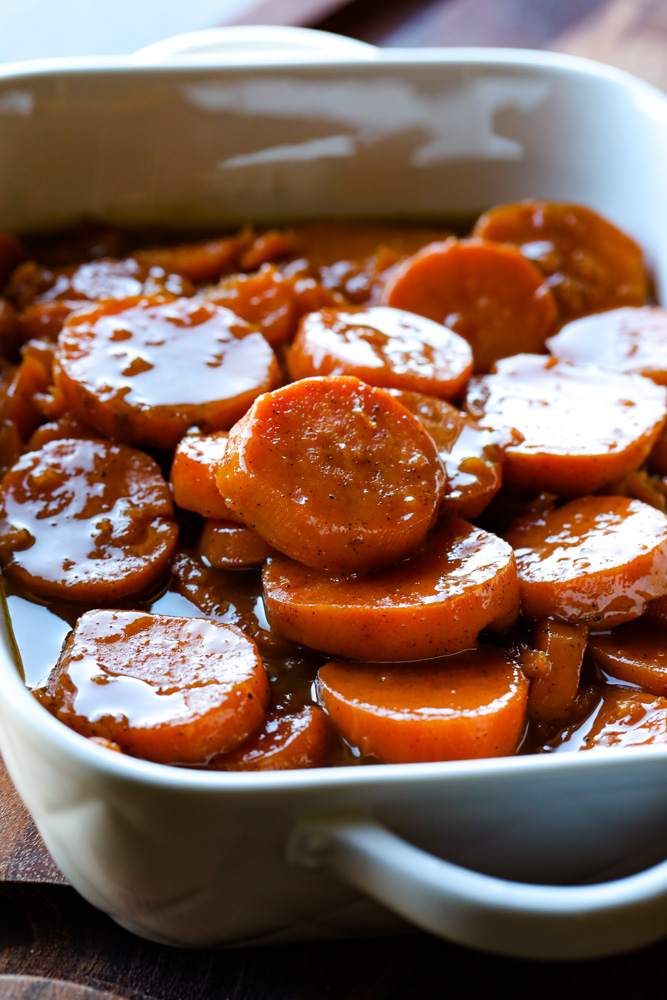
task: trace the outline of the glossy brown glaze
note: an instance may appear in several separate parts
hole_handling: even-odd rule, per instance
[[[594,364],[605,369],[622,373],[643,375],[662,385],[667,385],[667,310],[655,305],[638,308],[625,307],[591,315],[572,321],[564,326],[557,335],[547,340],[547,346],[552,356],[559,360],[578,365]]]
[[[607,633],[592,636],[589,645],[589,650],[598,666],[607,674],[625,683],[639,686],[646,692],[667,697],[667,631],[657,623],[643,618],[618,627]]]
[[[598,490],[607,483],[639,467],[647,457],[665,421],[667,414],[667,395],[664,389],[639,376],[603,371],[594,366],[578,367],[543,356],[523,354],[497,362],[494,373],[471,380],[466,399],[466,410],[484,424],[514,427],[522,434],[524,440],[507,448],[503,482],[511,489],[529,492],[547,491],[562,496],[581,496]]]
[[[460,397],[472,371],[472,352],[467,342],[457,334],[438,323],[399,309],[376,306],[353,309],[325,309],[307,314],[303,319],[288,355],[288,370],[293,379],[324,375],[352,375],[372,385],[418,391],[449,400]]]
[[[496,207],[483,214],[475,225],[474,234],[486,239],[517,246],[525,257],[537,266],[546,277],[548,286],[554,294],[561,316],[566,319],[604,309],[627,305],[638,306],[645,302],[648,284],[641,251],[635,242],[598,214],[583,206],[534,200]]]
[[[434,441],[446,473],[447,485],[442,507],[444,513],[455,514],[470,520],[477,518],[501,488],[505,449],[510,443],[519,441],[521,436],[511,429],[485,427],[447,402],[421,393],[397,390],[389,390],[392,395],[417,417]]]
[[[243,569],[262,565],[273,552],[272,548],[252,529],[245,525],[217,519],[207,518],[204,524],[198,546],[198,553],[206,564],[225,569]]]
[[[261,334],[226,309],[193,297],[170,302],[142,299],[108,303],[69,319],[59,338],[55,379],[73,412],[104,435],[135,443],[172,449],[191,426],[196,426],[206,432],[230,428],[260,393],[276,385],[280,375],[274,353]]]
[[[520,582],[522,613],[534,620],[551,617],[601,630],[640,617],[649,601],[667,593],[667,516],[642,502],[619,497],[586,497],[571,502],[546,514],[518,519],[505,536],[514,549]]]
[[[134,594],[146,594],[165,577],[178,540],[169,490],[155,461],[136,449],[108,442],[79,439],[64,439],[45,444],[41,450],[27,452],[4,478],[0,490],[0,516],[1,556],[4,570],[29,591],[51,597],[108,605]]]
[[[485,627],[509,628],[518,616],[519,594],[513,553],[506,543],[457,517],[441,520],[420,551],[403,562],[374,573],[349,577],[334,577],[281,556],[270,559],[263,572],[264,594],[269,621],[286,637],[315,649],[359,660],[399,660],[422,659],[458,651],[473,646],[480,631]]]
[[[90,611],[81,616],[45,686],[36,694],[55,716],[84,736],[102,737],[118,745],[124,752],[162,763],[205,763],[212,755],[229,750],[241,743],[262,724],[269,699],[268,679],[254,643],[233,627],[198,618],[177,618],[130,611]]]
[[[261,729],[236,750],[212,759],[208,766],[213,770],[248,771],[278,770],[320,766],[328,762],[332,746],[335,742],[332,725],[324,711],[317,705],[309,705],[294,714],[278,710],[271,712],[267,717]]]

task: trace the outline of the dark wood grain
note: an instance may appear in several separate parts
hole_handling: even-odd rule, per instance
[[[0,1000],[114,1000],[118,995],[117,993],[103,992],[94,989],[69,982],[49,980],[40,977],[0,975]]]
[[[0,888],[0,975],[25,975],[76,982],[132,1000],[310,1000],[441,1000],[454,990],[464,996],[493,996],[494,1000],[521,1000],[536,996],[544,1000],[661,1000],[667,969],[667,952],[663,944],[605,961],[569,963],[538,963],[499,958],[472,952],[422,934],[331,943],[309,943],[271,948],[181,951],[136,939],[85,903],[69,887],[13,885]]]
[[[66,880],[47,851],[26,808],[14,790],[3,762],[0,757],[0,882],[41,882],[55,884],[66,884]]]

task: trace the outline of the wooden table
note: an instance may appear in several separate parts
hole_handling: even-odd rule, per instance
[[[667,948],[662,944],[613,960],[557,965],[504,960],[473,953],[419,933],[398,938],[232,951],[180,951],[144,942],[123,931],[76,896],[49,856],[0,763],[0,997],[51,1000],[100,1000],[104,997],[217,1000],[233,996],[234,1000],[387,1000],[391,998],[441,998],[451,989],[475,996],[489,993],[497,1000],[537,995],[542,999],[653,1000],[664,995],[667,978]],[[125,16],[124,3],[86,6],[78,0],[28,0],[0,9],[0,61],[39,56],[128,52],[173,33],[224,23],[304,24],[387,46],[492,45],[543,48],[593,57],[630,71],[667,90],[667,0],[327,0],[190,0],[184,5],[166,5],[163,0],[142,0],[142,18]],[[104,22],[104,31],[82,20],[82,12],[94,10]],[[166,7],[173,7],[168,31],[164,30]]]

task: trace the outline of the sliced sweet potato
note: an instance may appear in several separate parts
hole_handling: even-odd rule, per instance
[[[419,546],[434,521],[444,484],[444,473],[433,442],[417,420],[385,392],[350,377],[309,378],[261,396],[231,432],[226,452],[219,467],[217,482],[225,503],[273,547],[308,565],[343,573],[362,571],[395,561]]]
[[[458,240],[453,237],[443,242],[429,245],[391,271],[381,296],[382,304],[416,313],[446,325],[466,339],[472,347],[476,372],[485,372],[498,359],[521,352],[538,352],[543,350],[546,339],[553,330],[556,317],[555,304],[540,272],[515,249],[478,239]]]
[[[584,626],[547,619],[536,624],[533,642],[537,651],[543,654],[531,679],[528,701],[529,716],[536,722],[549,725],[565,724],[573,708],[578,693],[582,666],[587,643],[588,629]]]
[[[591,630],[600,631],[639,617],[649,601],[667,593],[667,516],[640,501],[617,497],[595,497],[581,498],[542,515],[519,518],[504,536],[514,548],[520,582],[522,612],[534,621],[552,616],[571,623],[588,625]]]
[[[562,496],[580,496],[599,490],[606,484],[636,469],[645,461],[663,426],[667,412],[666,390],[639,376],[603,371],[593,366],[575,366],[543,356],[525,354],[499,361],[494,373],[471,380],[466,399],[466,410],[484,424],[515,427],[524,440],[507,448],[502,481],[508,488],[532,493],[547,491]]]
[[[377,306],[340,309],[327,308],[307,314],[302,320],[288,356],[288,370],[293,380],[322,375],[353,375],[372,385],[417,391],[450,400],[461,396],[472,370],[472,353],[467,341],[441,324],[399,309]]]
[[[521,435],[511,429],[483,427],[475,420],[445,401],[420,393],[397,390],[387,390],[417,418],[434,441],[446,473],[447,487],[442,506],[442,511],[470,519],[477,518],[501,488],[504,449],[511,443],[519,443]]]
[[[332,730],[330,722],[321,708],[311,705],[294,714],[274,710],[268,714],[263,726],[239,748],[210,761],[209,768],[213,770],[240,771],[280,770],[317,767],[325,763],[327,755],[332,743]]]
[[[601,747],[612,747],[620,749],[667,742],[667,699],[643,692],[616,687],[610,687],[605,690],[603,699],[591,723],[584,722],[585,734],[578,737],[576,731],[574,736],[580,750],[589,750]]]
[[[492,626],[502,630],[514,623],[518,612],[519,595],[513,554],[507,543],[454,516],[440,522],[419,552],[397,565],[363,576],[333,577],[328,573],[311,569],[283,556],[272,557],[264,567],[263,577],[266,611],[272,625],[283,635],[314,649],[359,660],[399,660],[420,659],[459,651],[474,645],[480,630]]]
[[[637,306],[645,302],[648,284],[640,249],[634,241],[591,209],[576,205],[538,200],[530,200],[494,208],[480,217],[474,229],[474,235],[485,239],[513,245],[546,276],[548,285],[555,297],[561,315],[566,318],[624,305]]]
[[[667,697],[667,649],[664,629],[658,624],[653,624],[642,618],[601,634],[592,636],[589,645],[589,650],[598,666],[609,675],[626,683],[639,686],[649,693]]]
[[[178,539],[169,490],[156,462],[145,454],[127,446],[98,440],[62,439],[47,443],[39,450],[26,453],[6,475],[0,488],[0,557],[5,571],[30,592],[61,599],[108,605],[129,596],[149,592],[165,576]]]
[[[204,517],[218,518],[231,521],[239,521],[238,517],[225,504],[217,487],[216,480],[218,467],[227,446],[228,431],[219,431],[209,435],[193,433],[187,434],[181,439],[176,448],[170,474],[170,482],[175,503],[183,509],[194,511]]]
[[[181,298],[171,302],[143,298],[103,304],[69,318],[59,336],[55,380],[72,412],[105,436],[132,443],[173,449],[189,428],[196,425],[203,433],[230,428],[259,394],[276,385],[280,377],[276,356],[262,335],[228,310],[196,298]]]
[[[329,662],[319,669],[317,683],[318,697],[346,741],[385,763],[403,763],[503,756],[515,753],[525,731],[528,682],[519,668],[503,651],[492,647],[480,647],[441,660],[399,664]]]
[[[622,373],[643,375],[662,385],[667,385],[667,309],[655,306],[617,308],[579,318],[568,323],[554,336],[546,342],[552,357],[577,365],[593,364],[605,369]]]
[[[204,764],[213,755],[233,749],[262,725],[269,700],[268,680],[255,644],[235,628],[204,619],[170,617],[133,611],[97,610],[82,614],[68,639],[56,665],[37,697],[61,721],[84,736],[103,738],[116,744],[123,752],[161,763]]]
[[[261,565],[274,551],[255,531],[245,525],[217,519],[209,518],[205,522],[198,545],[198,553],[207,565],[224,569],[243,569]]]

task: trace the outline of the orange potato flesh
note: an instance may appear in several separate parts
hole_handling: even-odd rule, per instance
[[[20,322],[27,336],[56,339],[69,315],[91,303],[143,296],[165,301],[194,293],[194,288],[188,280],[177,274],[171,274],[158,267],[150,267],[133,258],[119,259],[103,259],[51,269],[37,265],[34,261],[27,262],[15,271],[8,289],[21,309]]]
[[[295,380],[320,375],[352,375],[374,386],[420,391],[448,400],[460,397],[472,371],[472,352],[467,342],[457,334],[438,323],[399,309],[375,306],[343,309],[325,309],[310,313],[303,318],[287,359],[290,376]]]
[[[82,614],[45,686],[39,692],[39,698],[56,717],[85,737],[101,737],[117,744],[126,753],[161,763],[205,763],[211,756],[234,748],[262,725],[269,700],[269,684],[255,644],[234,628],[199,618],[175,618],[132,611],[98,610]]]
[[[500,630],[510,627],[517,616],[519,597],[513,553],[503,541],[454,516],[441,521],[419,552],[401,563],[370,574],[337,578],[280,556],[270,559],[263,571],[265,604],[270,624],[289,639],[325,652],[360,660],[398,660],[421,659],[455,652],[473,646],[480,631],[493,625]]]
[[[438,661],[398,664],[329,662],[319,669],[317,684],[318,698],[345,740],[366,754],[372,754],[384,763],[405,763],[504,756],[516,751],[525,730],[528,681],[518,667],[503,651],[490,647],[478,647]]]
[[[41,266],[34,261],[28,261],[15,271],[8,287],[8,293],[22,313],[22,320],[30,308],[42,305],[53,305],[60,304],[70,312],[88,303],[164,294],[168,298],[192,294],[193,286],[180,275],[171,273],[159,267],[150,267],[131,257],[121,259],[103,259],[53,268]]]
[[[534,620],[551,617],[578,624],[586,624],[593,630],[600,631],[639,617],[643,612],[647,602],[667,593],[667,517],[659,511],[639,501],[618,497],[594,497],[575,500],[546,514],[521,518],[513,524],[505,535],[515,552],[520,583],[522,613]]]
[[[605,692],[603,700],[579,746],[580,750],[594,749],[598,747],[612,747],[620,749],[667,742],[667,699],[643,692],[610,686]]]
[[[208,565],[225,569],[243,569],[261,565],[273,552],[272,548],[252,529],[244,525],[216,519],[209,518],[205,522],[198,546],[198,553]]]
[[[228,308],[241,318],[258,327],[271,346],[276,347],[289,341],[295,334],[300,317],[307,312],[327,306],[333,306],[342,301],[340,296],[326,289],[316,279],[305,277],[286,277],[274,265],[266,264],[257,273],[233,275],[204,292],[206,299]]]
[[[578,692],[584,655],[586,648],[588,632],[587,627],[551,620],[538,623],[533,640],[536,650],[545,655],[531,681],[528,699],[529,714],[537,723],[554,724],[565,722],[574,705]]]
[[[306,379],[262,396],[230,433],[227,449],[218,471],[217,483],[225,503],[272,546],[307,565],[335,572],[359,572],[401,559],[420,545],[433,523],[444,485],[444,474],[434,444],[416,419],[386,393],[350,377]]]
[[[170,474],[170,480],[174,501],[180,508],[193,511],[204,517],[218,518],[237,522],[237,516],[225,504],[217,487],[216,479],[218,466],[226,450],[228,437],[228,431],[219,431],[209,435],[191,433],[186,435],[181,439],[176,448]]]
[[[466,409],[482,423],[515,427],[523,437],[523,442],[507,447],[503,480],[508,489],[530,492],[548,491],[561,496],[581,496],[598,490],[606,484],[638,468],[646,459],[663,426],[667,412],[667,395],[664,387],[655,385],[645,378],[600,370],[593,366],[579,367],[539,355],[520,355],[497,362],[494,373],[471,380],[466,400]]]
[[[662,385],[667,385],[667,309],[655,306],[614,309],[573,320],[562,327],[558,334],[547,341],[547,346],[552,356],[558,360],[578,365],[594,364],[605,369],[622,373],[643,375]]]
[[[592,636],[588,647],[597,665],[609,675],[629,684],[637,685],[649,693],[667,697],[667,648],[664,628],[647,621],[643,618],[618,627],[610,632]]]
[[[547,278],[547,284],[553,293],[563,319],[618,306],[640,306],[645,302],[648,284],[640,249],[634,241],[596,213],[582,206],[536,200],[495,207],[480,217],[474,229],[474,236],[517,246],[525,257],[536,265]]]
[[[197,298],[183,298],[168,302],[152,299],[135,299],[107,303],[68,319],[59,337],[55,380],[73,413],[104,435],[133,443],[173,449],[192,425],[205,433],[230,428],[258,395],[274,386],[280,378],[276,356],[261,334],[227,310]]]
[[[497,359],[520,352],[540,352],[553,328],[556,317],[555,304],[540,272],[515,249],[477,239],[459,240],[451,238],[444,242],[431,244],[391,272],[381,295],[382,304],[416,313],[443,324],[469,341],[473,351],[475,372],[487,371]]]
[[[387,390],[420,421],[435,443],[446,474],[447,487],[442,506],[443,512],[457,515],[470,520],[477,518],[500,489],[505,448],[512,442],[518,443],[521,436],[515,431],[505,428],[495,429],[481,426],[473,419],[445,401],[419,393],[399,390]]]
[[[245,231],[236,236],[217,239],[202,242],[138,251],[135,256],[139,262],[149,267],[156,267],[185,276],[195,282],[213,281],[223,273],[234,269],[241,255],[252,243],[252,235],[250,231]]]
[[[166,574],[177,543],[177,532],[169,490],[154,459],[128,446],[98,440],[62,439],[47,443],[38,451],[27,452],[4,477],[0,491],[0,557],[5,571],[31,592],[60,599],[108,604],[152,589]]]
[[[59,440],[65,438],[92,438],[96,437],[95,433],[89,426],[84,424],[71,414],[66,413],[57,419],[43,424],[36,429],[30,437],[26,446],[27,451],[38,450],[50,441]]]
[[[321,708],[311,705],[294,714],[274,710],[268,714],[263,726],[238,749],[213,759],[209,765],[209,769],[239,771],[282,770],[317,767],[323,764],[332,742],[332,731],[330,722]]]

